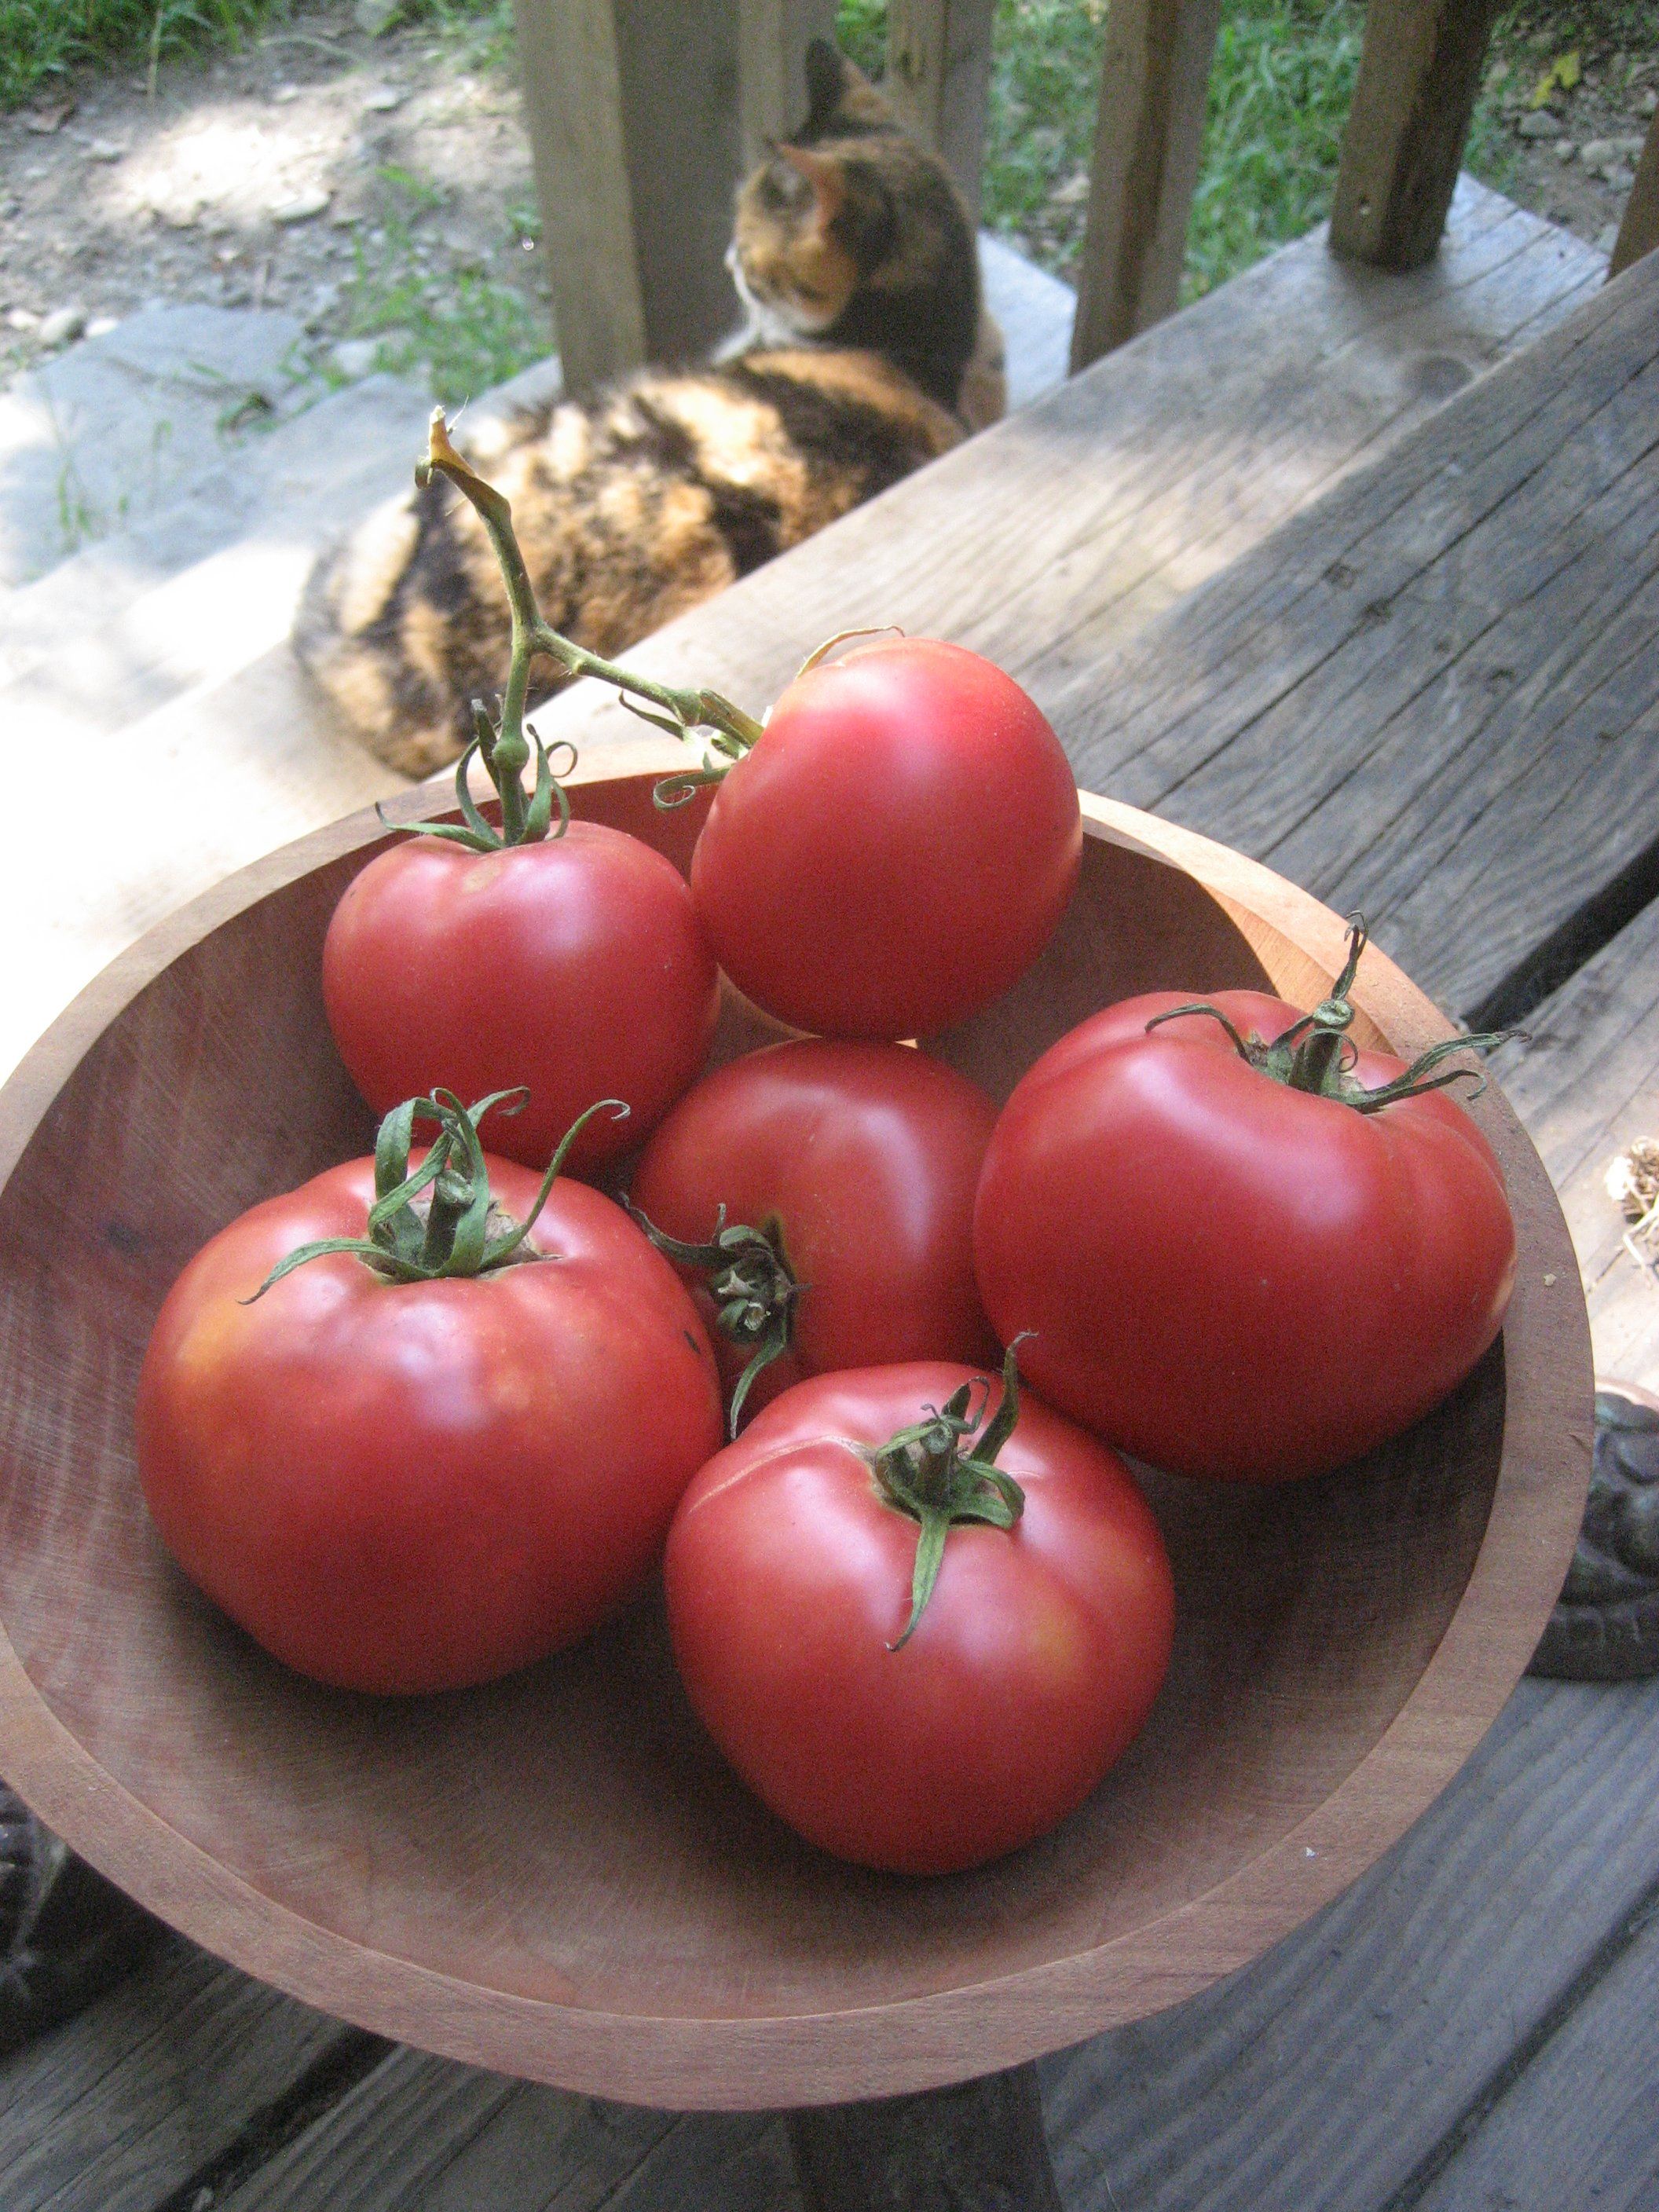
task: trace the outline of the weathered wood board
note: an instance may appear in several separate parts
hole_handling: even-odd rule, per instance
[[[1577,965],[1622,892],[1638,907],[1650,889],[1659,787],[1659,259],[1639,263],[1534,350],[1462,398],[1399,453],[1341,486],[1117,653],[1044,698],[1086,783],[1245,849],[1340,908],[1366,909],[1386,950],[1454,1013],[1503,1015],[1539,967]]]

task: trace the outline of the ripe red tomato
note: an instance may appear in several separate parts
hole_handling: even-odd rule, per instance
[[[929,1357],[977,1361],[997,1354],[974,1278],[971,1223],[975,1189],[996,1109],[966,1078],[909,1047],[801,1039],[731,1061],[694,1087],[670,1113],[647,1146],[633,1178],[632,1203],[653,1227],[684,1247],[703,1247],[702,1265],[690,1268],[730,1389],[763,1351],[745,1403],[752,1410],[807,1374]]]
[[[692,1079],[706,1054],[719,1009],[715,963],[684,882],[671,863],[638,839],[600,824],[571,822],[562,836],[483,854],[418,836],[377,856],[349,884],[332,917],[323,949],[323,990],[329,1023],[347,1068],[376,1113],[441,1085],[469,1098],[524,1084],[531,1100],[522,1116],[501,1126],[496,1141],[508,1156],[538,1167],[579,1113],[599,1096],[626,1100],[632,1116],[622,1123],[598,1116],[580,1134],[570,1164],[590,1170],[641,1139]]]
[[[1006,1441],[990,1437],[1005,1392],[992,1380],[978,1437],[958,1393],[987,1386],[965,1365],[930,1362],[817,1376],[777,1399],[696,1478],[674,1518],[665,1559],[665,1591],[676,1656],[693,1704],[719,1746],[757,1796],[809,1840],[847,1859],[907,1873],[939,1874],[981,1863],[1046,1832],[1087,1796],[1141,1729],[1168,1668],[1174,1598],[1167,1556],[1152,1513],[1115,1454],[1029,1396]],[[936,1583],[907,1638],[921,1526],[883,1492],[878,1462],[896,1438],[900,1480],[923,1489],[945,1465],[938,1448],[989,1451],[1024,1500],[1012,1525],[957,1521],[945,1537]],[[998,1505],[995,1487],[975,1478],[988,1522]]]
[[[1041,952],[1058,923],[1079,872],[1082,828],[1074,779],[1057,738],[1021,687],[988,661],[953,644],[906,637],[869,645],[805,672],[778,698],[762,736],[721,781],[692,859],[691,889],[721,965],[743,992],[785,1023],[827,1036],[883,1039],[923,1036],[975,1012],[1009,987]]]
[[[297,1248],[324,1238],[362,1237],[375,1190],[374,1162],[358,1159],[252,1209],[213,1238],[187,1267],[162,1305],[139,1382],[137,1455],[145,1498],[162,1537],[190,1577],[270,1652],[302,1672],[349,1689],[425,1692],[482,1681],[526,1664],[580,1637],[630,1596],[652,1571],[678,1496],[722,1435],[717,1375],[702,1325],[676,1274],[611,1200],[569,1179],[558,1180],[527,1241],[542,1260],[512,1262],[484,1275],[389,1282],[350,1253],[313,1258],[246,1304],[274,1267]],[[537,1177],[493,1158],[487,1164],[497,1204],[521,1222],[534,1206]]]
[[[1007,1102],[988,1153],[975,1211],[977,1266],[988,1312],[1002,1333],[1031,1331],[1021,1363],[1035,1385],[1078,1420],[1147,1461],[1179,1473],[1273,1482],[1326,1471],[1378,1445],[1424,1415],[1465,1376],[1498,1333],[1514,1277],[1515,1233],[1496,1157],[1463,1108],[1438,1089],[1363,1113],[1343,1098],[1293,1088],[1243,1058],[1219,1020],[1194,1013],[1147,1031],[1147,1022],[1193,1001],[1160,992],[1120,1003],[1079,1025],[1033,1066]],[[1210,1002],[1238,1031],[1271,1043],[1305,1018],[1278,998],[1243,991],[1218,993]],[[1407,1073],[1391,1055],[1360,1051],[1349,1071],[1353,1085],[1372,1093]]]

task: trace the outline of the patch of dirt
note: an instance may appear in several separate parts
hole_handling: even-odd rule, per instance
[[[505,69],[473,63],[418,23],[371,38],[336,7],[296,13],[243,52],[209,64],[163,68],[152,98],[143,78],[85,77],[33,110],[0,116],[0,371],[26,368],[52,348],[151,301],[283,307],[306,323],[325,362],[337,343],[392,327],[386,366],[417,368],[445,343],[445,304],[462,294],[485,304],[497,347],[526,359],[552,348],[528,154],[515,88]]]
[[[1572,231],[1605,252],[1612,251],[1642,146],[1659,104],[1659,52],[1613,51],[1583,54],[1579,80],[1569,89],[1556,86],[1540,106],[1533,106],[1533,96],[1562,40],[1558,34],[1542,33],[1488,70],[1487,95],[1496,100],[1511,153],[1500,187],[1521,205]]]

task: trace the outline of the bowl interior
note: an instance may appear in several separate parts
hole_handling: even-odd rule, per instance
[[[0,1623],[51,1711],[111,1777],[217,1862],[319,1929],[480,1987],[644,2019],[707,2019],[842,2011],[979,1983],[1087,1950],[1185,1905],[1285,1834],[1353,1771],[1407,1701],[1460,1601],[1485,1528],[1499,1462],[1505,1395],[1498,1348],[1448,1405],[1397,1445],[1327,1480],[1273,1492],[1146,1478],[1176,1565],[1181,1622],[1170,1680],[1142,1741],[1089,1802],[1051,1838],[984,1870],[925,1883],[857,1872],[800,1844],[732,1778],[688,1713],[651,1601],[578,1650],[486,1690],[393,1704],[325,1691],[287,1673],[214,1612],[170,1565],[141,1506],[130,1438],[135,1381],[155,1312],[176,1273],[204,1239],[246,1206],[368,1146],[372,1125],[331,1048],[318,994],[318,951],[334,900],[369,846],[253,904],[184,952],[114,1019],[57,1097],[0,1200],[0,1322],[8,1352],[0,1395]],[[1081,887],[1058,941],[1014,994],[936,1047],[997,1092],[1082,1015],[1132,990],[1303,982],[1306,956],[1253,925],[1249,937],[1194,878],[1102,834],[1088,836]],[[653,817],[636,785],[580,790],[578,810],[644,830],[684,860],[696,818]],[[734,1006],[717,1051],[741,1048],[765,1025]]]

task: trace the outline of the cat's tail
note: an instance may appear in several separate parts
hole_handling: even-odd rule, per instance
[[[457,603],[458,562],[451,503],[435,490],[422,495],[412,489],[380,507],[319,556],[304,588],[291,635],[297,657],[362,744],[389,765],[412,778],[428,775],[457,757],[470,737],[468,672],[484,640],[457,634],[469,624]]]

